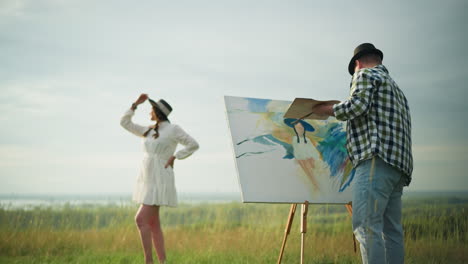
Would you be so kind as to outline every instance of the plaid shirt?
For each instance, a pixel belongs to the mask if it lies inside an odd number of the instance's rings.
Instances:
[[[406,185],[410,184],[413,165],[411,135],[411,119],[407,99],[394,81],[389,75],[388,71],[383,64],[372,68],[361,69],[354,74],[351,83],[350,99],[332,106],[337,120],[347,121],[347,141],[346,145],[350,159],[355,167],[362,161],[377,156],[386,162],[402,171],[407,177]]]

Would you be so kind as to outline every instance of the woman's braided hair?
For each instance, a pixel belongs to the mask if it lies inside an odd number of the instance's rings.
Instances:
[[[298,133],[296,130],[295,126],[292,127],[296,135],[297,139],[297,143],[300,143],[300,141]],[[303,133],[304,143],[308,144],[307,143],[306,136],[306,131],[305,128]]]
[[[158,121],[156,124],[154,128],[155,133],[153,136],[154,138],[155,139],[159,137],[159,130],[158,132],[160,122],[165,121],[166,121],[170,122],[167,116],[158,108],[153,106],[153,110],[155,113],[157,117]],[[153,128],[149,128],[143,135],[145,138],[148,134]]]

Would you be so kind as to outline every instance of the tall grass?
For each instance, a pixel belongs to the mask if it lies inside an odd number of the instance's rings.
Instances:
[[[142,252],[138,233],[133,220],[137,206],[86,206],[38,207],[30,209],[16,209],[3,205],[0,209],[0,263],[143,263]],[[161,219],[165,233],[166,243],[170,263],[275,263],[284,232],[284,228],[290,205],[282,204],[249,204],[232,203],[220,204],[181,205],[177,208],[162,208]],[[406,263],[466,263],[468,215],[467,210],[468,200],[456,201],[445,199],[437,201],[433,199],[412,199],[404,202],[404,218]],[[342,205],[310,205],[308,216],[308,231],[306,235],[306,263],[360,263],[360,255],[353,252],[351,225],[351,219]],[[283,263],[298,263],[300,250],[300,234],[299,230],[300,210],[297,211],[287,246]]]

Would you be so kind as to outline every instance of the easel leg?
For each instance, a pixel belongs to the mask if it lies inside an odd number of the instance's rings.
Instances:
[[[350,203],[345,205],[346,208],[352,219],[353,213],[352,204],[350,201]],[[353,238],[354,252],[357,253],[356,239],[354,233],[353,234]]]
[[[292,204],[290,210],[289,215],[286,226],[285,231],[285,232],[281,248],[279,257],[277,263],[279,264],[281,263],[285,247],[288,235],[289,235],[294,216],[296,210],[297,204]]]
[[[301,226],[301,262],[299,263],[303,264],[304,262],[304,254],[305,238],[305,234],[307,230],[307,220],[308,204],[310,204],[306,200],[304,204],[302,204],[302,208],[301,213],[302,211]]]

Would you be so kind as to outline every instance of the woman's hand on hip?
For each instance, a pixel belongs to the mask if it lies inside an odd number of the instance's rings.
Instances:
[[[165,166],[165,168],[168,168],[170,166],[172,168],[174,168],[174,162],[176,158],[174,157],[176,156],[171,156],[167,162]]]

